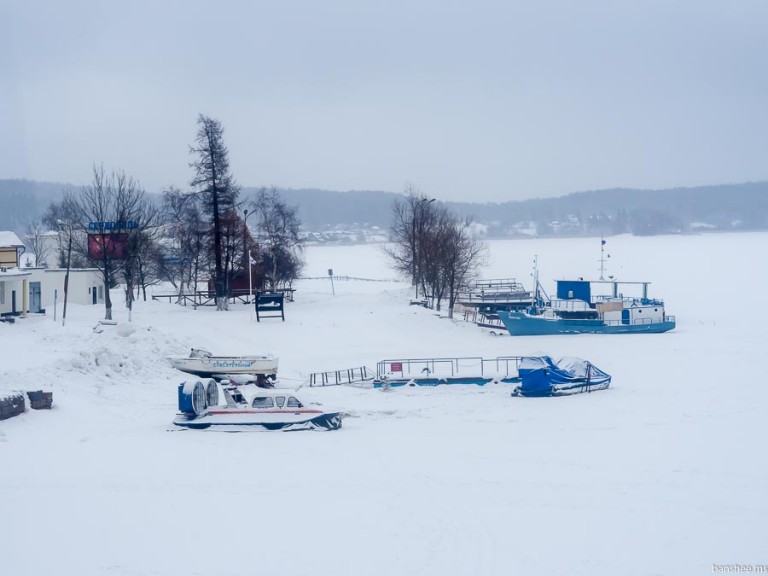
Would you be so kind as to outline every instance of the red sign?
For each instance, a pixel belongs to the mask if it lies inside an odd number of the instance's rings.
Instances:
[[[403,367],[401,362],[392,362],[390,366],[391,370],[389,371],[394,372],[402,372]]]
[[[127,234],[121,233],[113,233],[109,234],[88,234],[88,255],[91,260],[103,260],[105,252],[109,259],[116,260],[124,260],[127,256]]]

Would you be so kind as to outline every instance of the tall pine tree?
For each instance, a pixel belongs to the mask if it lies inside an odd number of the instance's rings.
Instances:
[[[189,165],[196,172],[190,184],[195,192],[201,194],[211,216],[213,227],[213,247],[215,266],[214,281],[217,310],[228,310],[228,300],[225,288],[225,275],[222,263],[222,215],[228,211],[234,210],[239,190],[229,170],[228,150],[224,144],[223,135],[224,129],[219,121],[200,114],[197,121],[198,129],[195,144],[190,147],[190,153],[196,155],[197,159]]]

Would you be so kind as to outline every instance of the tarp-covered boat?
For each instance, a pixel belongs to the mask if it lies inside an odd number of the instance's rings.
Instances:
[[[246,400],[237,388],[221,387],[227,405],[219,405],[219,384],[212,379],[204,383],[199,381],[183,383],[179,385],[178,394],[179,413],[174,420],[174,425],[194,429],[217,429],[225,431],[262,430],[337,430],[343,425],[340,412],[329,412],[313,407],[307,407],[296,398],[292,391],[279,389],[265,390],[259,389],[252,399]]]
[[[596,367],[588,361],[577,358],[567,357],[555,362],[548,356],[539,357],[524,357],[521,361],[518,369],[522,384],[514,389],[512,395],[531,396],[560,396],[605,389],[609,387],[612,377]]]
[[[217,379],[226,378],[231,375],[260,375],[274,378],[277,372],[278,364],[278,358],[272,355],[219,356],[204,350],[193,348],[189,356],[185,357],[169,357],[168,359],[174,368],[187,373],[203,377],[209,377]]]

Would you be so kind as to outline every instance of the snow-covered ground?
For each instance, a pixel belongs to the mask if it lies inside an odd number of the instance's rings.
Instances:
[[[637,238],[608,238],[609,273],[623,280],[652,280],[651,295],[664,298],[679,327],[662,335],[497,337],[470,325],[409,304],[410,288],[394,279],[378,246],[310,247],[306,276],[334,274],[382,281],[336,280],[334,296],[327,280],[302,280],[284,323],[277,318],[256,323],[247,307],[235,304],[227,314],[159,302],[137,303],[131,324],[116,291],[116,325],[93,332],[104,308],[70,306],[65,328],[49,314],[0,325],[0,393],[43,388],[54,392],[54,410],[32,411],[0,423],[0,573],[11,575],[299,575],[706,574],[717,564],[768,564],[768,464],[765,450],[768,392],[763,378],[768,320],[761,293],[768,277],[761,255],[768,246],[768,233]],[[279,356],[281,386],[299,386],[310,372],[375,364],[385,358],[547,354],[584,357],[614,376],[612,389],[594,394],[542,399],[511,398],[506,385],[394,389],[386,392],[348,387],[302,388],[300,397],[348,412],[339,432],[243,433],[168,431],[176,410],[176,386],[185,377],[168,367],[165,356],[186,354],[192,346],[224,354],[271,352]],[[529,286],[534,255],[538,255],[541,281],[551,291],[555,277],[598,277],[599,239],[492,241],[485,278],[517,277]]]

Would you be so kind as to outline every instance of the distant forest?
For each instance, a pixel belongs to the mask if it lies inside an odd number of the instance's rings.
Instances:
[[[606,235],[625,233],[645,235],[710,231],[739,231],[768,229],[768,182],[749,183],[657,190],[615,189],[573,193],[562,197],[498,203],[467,203],[445,202],[446,206],[459,215],[468,217],[484,229],[487,237]],[[358,230],[376,227],[386,230],[390,225],[393,201],[399,194],[380,191],[357,191],[339,192],[315,189],[283,189],[282,193],[287,203],[298,207],[299,215],[306,232],[340,229]],[[28,224],[40,219],[50,202],[60,200],[64,189],[77,188],[72,185],[21,180],[0,180],[0,230],[12,230],[22,236]],[[244,209],[258,189],[245,186],[240,193]]]

